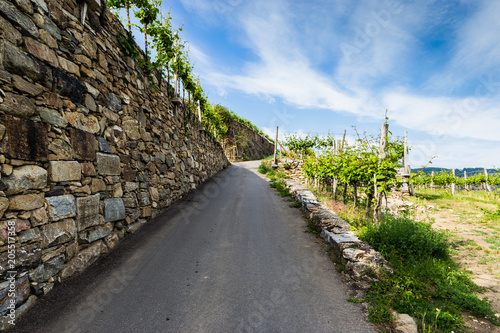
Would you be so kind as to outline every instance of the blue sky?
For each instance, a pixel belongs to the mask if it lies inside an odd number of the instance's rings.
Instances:
[[[435,156],[431,166],[454,168],[473,167],[500,167],[500,1],[490,0],[423,1],[269,0],[175,0],[163,2],[163,11],[171,11],[174,28],[183,25],[182,37],[189,47],[191,61],[211,102],[221,104],[250,120],[273,137],[276,125],[280,127],[280,138],[285,133],[334,133],[339,139],[345,129],[350,138],[355,136],[354,125],[359,131],[377,135],[388,109],[390,129],[394,136],[402,136],[408,131],[411,167],[417,168],[427,164]]]

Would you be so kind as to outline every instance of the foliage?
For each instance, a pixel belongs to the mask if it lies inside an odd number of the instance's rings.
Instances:
[[[136,47],[136,43],[132,35],[131,35],[127,38],[118,38],[119,43],[120,43],[124,50],[124,54],[129,57],[136,58],[139,54],[139,52]]]
[[[273,188],[278,192],[280,196],[285,197],[289,195],[289,190],[284,183],[284,181],[282,180],[278,180],[273,182],[269,185]]]
[[[433,184],[437,186],[441,186],[455,184],[459,186],[472,185],[478,185],[482,184],[487,183],[491,185],[500,185],[500,174],[491,174],[487,176],[483,173],[478,173],[467,177],[467,180],[463,177],[459,177],[453,176],[452,171],[443,171],[434,173],[433,175],[426,174],[422,171],[419,172],[419,174],[413,173],[412,176],[412,180],[413,184],[418,185],[428,185]]]

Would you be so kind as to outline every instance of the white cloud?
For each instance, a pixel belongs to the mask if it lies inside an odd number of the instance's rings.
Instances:
[[[469,159],[462,152],[479,159],[487,154],[491,155],[492,147],[484,147],[480,144],[500,141],[498,130],[500,126],[500,72],[487,84],[481,83],[481,78],[500,65],[500,22],[496,17],[500,10],[500,3],[484,1],[477,12],[464,19],[462,24],[446,22],[447,26],[455,29],[456,39],[451,57],[445,66],[427,74],[428,69],[413,56],[423,47],[419,33],[428,26],[436,27],[440,20],[448,20],[450,5],[427,1],[404,4],[400,11],[392,13],[386,25],[381,23],[373,15],[388,10],[386,4],[369,3],[354,9],[342,1],[328,2],[328,6],[337,5],[341,10],[326,14],[323,1],[310,3],[256,0],[240,4],[242,10],[235,11],[232,19],[243,34],[237,39],[255,55],[251,61],[244,58],[240,66],[232,72],[214,67],[221,64],[210,64],[203,52],[194,56],[202,63],[204,83],[213,86],[222,95],[238,92],[259,96],[268,101],[283,100],[286,104],[305,109],[324,109],[380,119],[380,113],[387,108],[391,119],[403,127],[436,136],[430,136],[443,163],[459,163],[460,159]],[[381,29],[349,59],[345,57],[340,46],[344,43],[356,44],[356,32],[365,31],[371,21],[379,22]],[[476,82],[483,93],[458,96],[443,93]],[[463,149],[445,140],[446,136],[479,140],[471,143],[474,149]],[[201,0],[182,0],[193,7],[200,5],[201,10],[214,10]],[[412,80],[416,71],[421,76],[419,87]],[[329,55],[331,72],[322,69]],[[274,138],[274,128],[264,128],[264,132]],[[424,160],[433,154],[428,148]],[[295,12],[298,6],[303,10],[299,13]],[[489,162],[493,163],[496,157],[490,157]]]

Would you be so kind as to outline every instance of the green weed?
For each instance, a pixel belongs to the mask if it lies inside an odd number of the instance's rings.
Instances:
[[[353,303],[363,303],[364,301],[363,299],[353,298],[348,298],[347,301]]]
[[[289,195],[289,190],[284,183],[284,181],[282,180],[278,180],[280,181],[277,181],[270,183],[270,187],[274,188],[279,194],[280,196],[285,197]]]
[[[321,233],[321,228],[320,223],[319,225],[315,219],[313,219],[309,218],[306,227],[306,232],[311,233],[318,237],[320,237]]]

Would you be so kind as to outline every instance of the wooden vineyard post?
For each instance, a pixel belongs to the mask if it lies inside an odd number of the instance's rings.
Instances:
[[[452,195],[453,196],[455,195],[456,185],[454,181],[453,182],[451,185],[451,189]],[[452,169],[452,176],[455,177],[455,169]]]
[[[333,198],[335,202],[337,199],[337,195],[338,179],[334,177],[332,186]],[[334,157],[336,156],[338,152],[339,144],[336,139],[335,141],[334,139]]]
[[[407,131],[405,131],[404,140],[404,153],[403,157],[404,169],[404,174],[409,173],[408,166],[407,146]]]
[[[384,123],[382,126],[381,133],[378,156],[379,160],[380,165],[380,161],[386,158],[386,151],[385,153],[387,143],[388,123]],[[382,195],[384,194],[381,192],[377,191],[377,186],[375,182],[376,200],[376,201],[374,209],[374,220],[376,223],[380,222]]]
[[[202,125],[202,120],[201,109],[200,102],[198,99],[197,104],[197,111],[200,125]]]
[[[490,186],[488,182],[488,173],[486,168],[484,168],[485,178],[486,178],[485,185],[486,189],[488,192],[492,192],[492,188]]]
[[[277,168],[277,153],[278,137],[278,126],[276,126],[276,134],[275,138],[274,153],[274,158],[273,162],[276,166]]]
[[[468,192],[469,189],[469,186],[467,182],[467,173],[465,169],[464,172],[464,180],[465,188]]]
[[[434,171],[432,171],[431,174],[431,181],[430,186],[432,191],[434,188]]]

